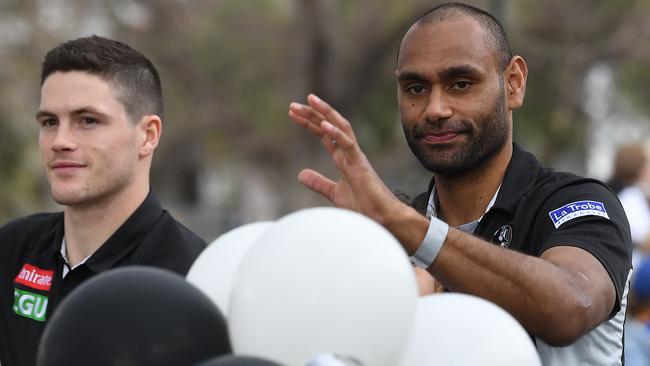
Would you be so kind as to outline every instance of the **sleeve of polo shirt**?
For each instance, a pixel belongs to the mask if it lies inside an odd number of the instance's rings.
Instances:
[[[542,206],[542,210],[538,213],[536,232],[541,234],[541,243],[536,243],[538,250],[536,254],[538,256],[551,247],[568,245],[578,247],[585,250],[598,259],[608,273],[615,287],[617,298],[615,309],[612,314],[618,312],[631,265],[631,258],[632,246],[629,225],[623,209],[619,201],[613,193],[603,186],[594,182],[585,182],[565,187],[550,195]]]

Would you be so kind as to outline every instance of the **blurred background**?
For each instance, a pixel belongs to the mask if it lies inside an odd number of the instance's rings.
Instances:
[[[303,101],[308,92],[317,92],[351,120],[364,151],[388,185],[414,196],[426,188],[430,175],[422,169],[404,142],[396,102],[394,72],[397,48],[402,35],[417,16],[441,2],[426,0],[166,0],[0,0],[0,223],[36,211],[60,210],[51,200],[38,153],[35,113],[38,106],[40,65],[45,52],[63,41],[93,34],[124,41],[148,56],[161,72],[166,108],[163,137],[155,156],[151,184],[167,208],[181,221],[208,241],[236,226],[258,220],[272,220],[300,208],[330,204],[297,184],[296,175],[303,168],[311,166],[335,178],[335,169],[317,140],[289,121],[287,114],[289,101]],[[650,88],[650,0],[509,0],[466,1],[494,13],[504,24],[514,52],[523,56],[530,67],[525,106],[515,113],[515,139],[552,167],[606,180],[610,174],[614,152],[619,145],[635,141],[647,143],[650,136]]]

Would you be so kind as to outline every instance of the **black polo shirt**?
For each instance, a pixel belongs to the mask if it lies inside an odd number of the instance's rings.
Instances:
[[[196,258],[205,247],[206,243],[174,219],[160,204],[151,191],[144,201],[136,210],[105,243],[82,264],[76,267],[62,279],[63,268],[65,263],[60,251],[64,234],[64,216],[62,212],[36,214],[13,221],[0,228],[0,359],[2,366],[25,366],[34,365],[39,341],[46,322],[63,298],[82,282],[98,273],[117,267],[129,265],[148,265],[167,269],[185,275]]]
[[[617,298],[609,319],[621,316],[624,321],[625,296],[631,267],[632,246],[629,225],[623,209],[616,195],[600,181],[581,177],[573,174],[554,171],[541,165],[534,156],[514,144],[512,156],[494,204],[479,222],[474,234],[494,244],[538,257],[550,247],[570,245],[584,249],[600,261],[608,273],[615,287]],[[432,179],[428,191],[416,196],[411,205],[422,214],[426,214],[429,197],[434,185]],[[604,353],[590,358],[564,358],[564,360],[590,360],[586,364],[598,364]],[[574,353],[580,357],[580,352],[599,352],[593,343]],[[601,348],[607,350],[616,348],[614,352],[622,351],[620,339],[617,345],[609,344]],[[622,324],[616,323],[608,332],[622,332]],[[558,364],[562,359],[558,357],[549,359],[548,364]],[[538,349],[544,361],[544,356],[538,340]]]

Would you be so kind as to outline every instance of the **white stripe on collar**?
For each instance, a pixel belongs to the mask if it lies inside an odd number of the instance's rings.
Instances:
[[[64,236],[62,243],[60,253],[64,260],[64,265],[62,273],[62,278],[65,278],[69,271],[73,270],[82,264],[83,264],[89,259],[92,254],[83,259],[81,262],[77,263],[74,267],[70,267],[70,266],[67,254],[67,244]]]
[[[436,207],[436,190],[434,185],[428,201],[426,217],[430,218],[433,217],[438,217]],[[463,226],[474,223],[478,223],[488,211],[492,208],[496,201],[499,192],[501,187],[501,184],[497,189],[490,201],[483,215],[473,222],[464,224],[459,226]]]

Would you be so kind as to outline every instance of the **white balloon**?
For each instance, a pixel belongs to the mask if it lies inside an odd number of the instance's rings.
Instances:
[[[401,356],[417,305],[417,288],[413,269],[404,250],[389,232],[369,218],[347,210],[332,208],[313,208],[296,212],[281,219],[258,239],[242,262],[236,276],[231,299],[229,325],[233,347],[236,354],[249,354],[261,356],[289,366],[305,366],[316,354],[331,353],[349,359],[355,359],[368,366],[395,366]]]
[[[327,353],[323,353],[325,354],[320,354],[310,360],[305,366],[359,366],[359,364],[350,359],[350,361],[342,359],[335,355]]]
[[[526,331],[509,313],[492,303],[478,297],[463,294],[449,293],[428,296],[420,298],[409,345],[400,366],[455,365],[460,366],[541,366],[541,362],[531,339]]]
[[[214,241],[200,254],[191,267],[186,277],[188,281],[203,291],[227,317],[234,274],[242,259],[251,246],[260,236],[264,232],[274,224],[270,222],[257,222],[238,227],[220,236]]]

